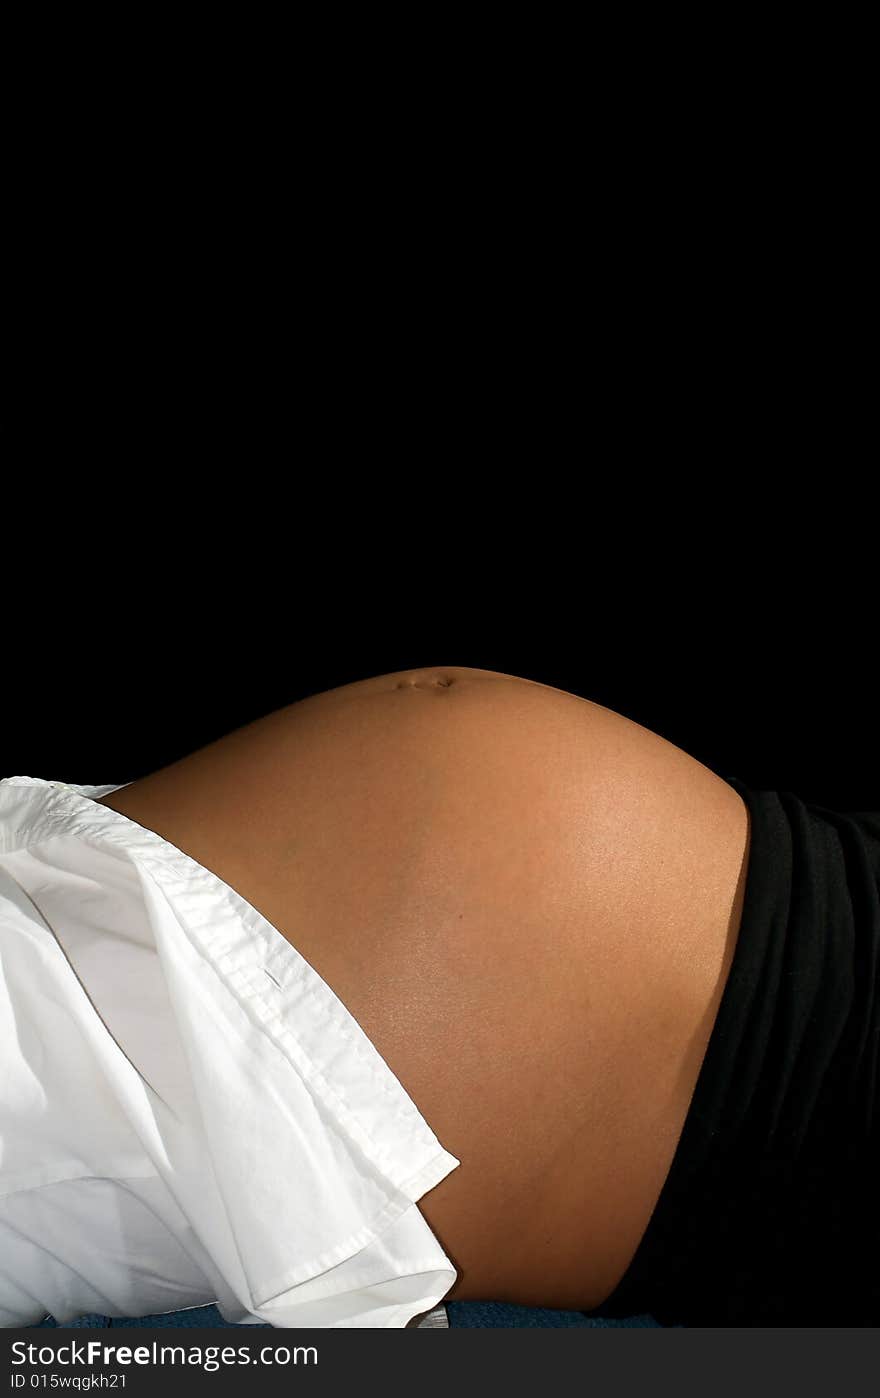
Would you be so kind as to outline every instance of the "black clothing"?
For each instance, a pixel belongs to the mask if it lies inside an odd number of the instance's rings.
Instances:
[[[672,1166],[643,1239],[620,1286],[593,1315],[616,1317],[647,1312],[663,1324],[694,1326],[875,1326],[880,1316],[880,812],[840,813],[807,803],[789,792],[751,789],[736,778],[726,778],[750,809],[751,835],[742,920],[731,969]]]

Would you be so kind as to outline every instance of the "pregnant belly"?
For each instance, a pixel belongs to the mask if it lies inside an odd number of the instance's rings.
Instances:
[[[259,720],[102,800],[200,860],[257,907],[321,974],[365,1030],[459,1167],[420,1201],[420,1208],[460,1273],[446,1299],[484,1299],[593,1309],[614,1289],[639,1243],[673,1158],[732,959],[741,908],[748,818],[739,796],[716,775],[669,743],[619,715],[563,691],[493,672],[452,668],[380,676],[314,696]]]

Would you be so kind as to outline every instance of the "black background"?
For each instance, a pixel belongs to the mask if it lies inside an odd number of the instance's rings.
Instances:
[[[243,164],[211,193],[195,180],[142,186],[143,168],[114,184],[116,223],[101,225],[102,166],[77,161],[76,219],[47,221],[22,204],[15,278],[22,309],[10,332],[0,586],[0,772],[96,784],[130,781],[275,708],[322,689],[408,666],[464,664],[537,678],[612,707],[670,739],[719,772],[845,809],[880,808],[876,420],[868,329],[866,192],[852,140],[857,99],[840,109],[841,140],[829,136],[830,107],[817,98],[765,121],[736,85],[724,122],[666,94],[630,128],[591,97],[588,125],[520,141],[504,114],[491,154],[478,155],[467,120],[428,144],[394,122],[395,141],[359,160],[355,128],[312,156],[319,197],[298,197],[291,220],[277,170],[254,175],[271,204],[232,198]],[[356,187],[340,174],[343,153],[365,177]]]
[[[855,503],[829,493],[807,523],[791,488],[773,519],[742,473],[725,473],[725,492],[745,498],[745,508],[726,514],[722,492],[701,505],[698,477],[654,480],[624,471],[613,492],[588,471],[570,473],[533,458],[518,479],[512,469],[480,482],[478,465],[434,470],[416,461],[394,478],[329,472],[319,492],[304,476],[244,471],[232,490],[213,477],[187,493],[168,469],[128,470],[131,485],[116,518],[69,539],[60,528],[18,539],[7,577],[0,771],[94,785],[135,779],[280,706],[335,685],[412,666],[470,665],[538,679],[604,704],[666,737],[718,772],[843,809],[879,808],[876,593],[871,546]],[[95,490],[106,499],[116,487],[105,479]]]

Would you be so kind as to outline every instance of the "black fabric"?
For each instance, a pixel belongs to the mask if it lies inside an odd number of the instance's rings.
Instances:
[[[877,1062],[880,1055],[880,812],[842,813],[804,802],[790,792],[752,789],[728,776],[750,811],[750,846],[741,925],[731,969],[674,1160],[648,1227],[628,1270],[612,1296],[591,1315],[614,1317],[647,1312],[663,1324],[741,1326],[872,1326],[880,1323],[880,1121]]]

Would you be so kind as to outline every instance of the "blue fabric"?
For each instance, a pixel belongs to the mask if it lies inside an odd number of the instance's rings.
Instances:
[[[135,1318],[119,1318],[96,1314],[85,1315],[70,1323],[73,1327],[137,1327],[141,1326],[206,1327],[226,1327],[230,1324],[224,1320],[215,1304],[203,1307],[189,1308],[173,1312]],[[57,1323],[51,1316],[47,1316],[40,1322],[38,1327],[57,1327]],[[244,1327],[235,1327],[251,1329],[274,1328],[264,1322]]]
[[[511,1328],[536,1327],[552,1328],[573,1327],[659,1327],[659,1323],[649,1314],[612,1320],[597,1318],[579,1311],[526,1307],[494,1302],[448,1302],[446,1306],[450,1328],[476,1328],[499,1327]]]
[[[559,1328],[576,1326],[591,1327],[659,1327],[659,1323],[651,1316],[645,1315],[616,1319],[594,1318],[584,1312],[525,1307],[491,1302],[448,1302],[446,1307],[450,1328],[517,1328],[530,1327]],[[215,1305],[138,1318],[113,1318],[98,1314],[85,1315],[71,1322],[71,1327],[165,1326],[182,1327],[225,1327],[229,1324],[223,1320]],[[55,1320],[48,1316],[37,1327],[57,1327]],[[274,1327],[260,1324],[241,1328],[253,1329]]]

